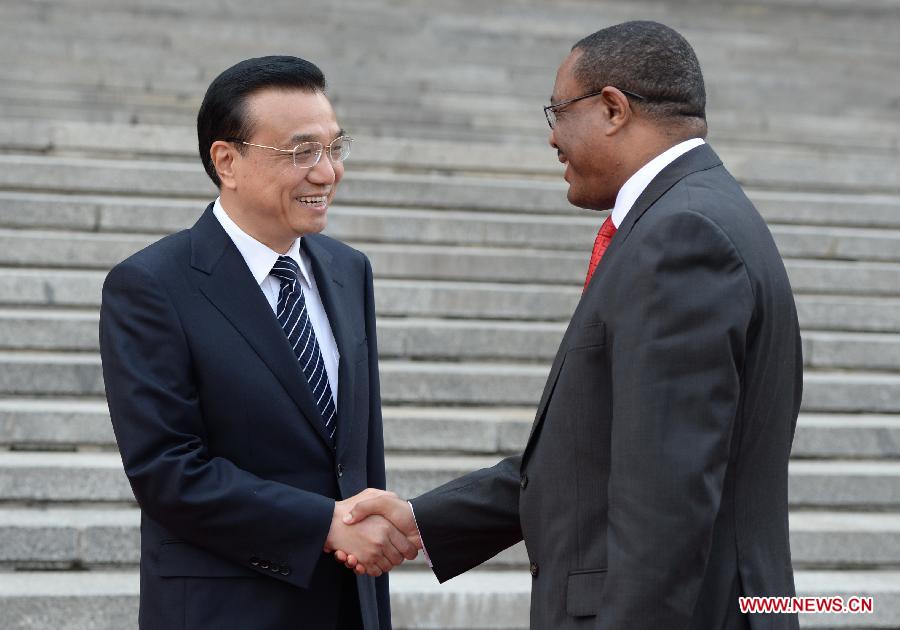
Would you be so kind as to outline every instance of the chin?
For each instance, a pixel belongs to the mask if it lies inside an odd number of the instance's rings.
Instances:
[[[580,191],[570,186],[567,194],[567,198],[570,204],[580,208],[599,211],[610,209],[614,206],[614,199],[611,201],[600,199],[593,195],[585,194],[585,191]]]

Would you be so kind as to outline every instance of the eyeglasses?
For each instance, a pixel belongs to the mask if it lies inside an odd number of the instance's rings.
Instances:
[[[238,143],[249,146],[273,150],[285,154],[292,154],[293,166],[303,168],[312,168],[318,164],[322,156],[326,152],[332,163],[343,162],[349,155],[353,138],[349,136],[339,136],[326,145],[316,141],[305,142],[297,145],[291,149],[283,149],[270,146],[251,143],[238,138],[225,138],[226,141]]]
[[[546,106],[543,108],[549,126],[552,130],[554,128],[557,120],[557,112],[562,108],[575,102],[595,96],[600,95],[602,90],[586,94],[551,105]],[[636,93],[619,88],[615,88],[624,94],[642,101],[647,101],[648,98]],[[606,86],[609,87],[616,87],[614,86]]]

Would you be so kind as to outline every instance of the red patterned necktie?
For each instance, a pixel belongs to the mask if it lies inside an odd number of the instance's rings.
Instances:
[[[603,223],[599,231],[595,240],[591,256],[587,275],[584,286],[585,291],[601,259],[615,234],[617,229],[613,223],[611,213]]]

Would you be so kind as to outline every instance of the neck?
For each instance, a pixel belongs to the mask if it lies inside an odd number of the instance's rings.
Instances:
[[[282,255],[286,254],[292,246],[296,238],[287,238],[271,234],[253,221],[250,213],[244,211],[243,207],[233,195],[229,195],[227,190],[221,190],[220,195],[220,201],[223,209],[231,220],[245,233],[274,251]]]

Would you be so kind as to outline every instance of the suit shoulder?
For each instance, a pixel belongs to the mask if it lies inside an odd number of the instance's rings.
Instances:
[[[156,277],[164,276],[167,271],[183,261],[189,260],[191,251],[189,230],[182,231],[166,236],[131,255],[113,267],[109,275],[128,269],[139,269]]]
[[[320,233],[305,235],[303,238],[315,243],[315,244],[331,253],[335,257],[345,261],[356,260],[360,262],[368,261],[367,257],[362,251],[358,250],[335,238]]]

